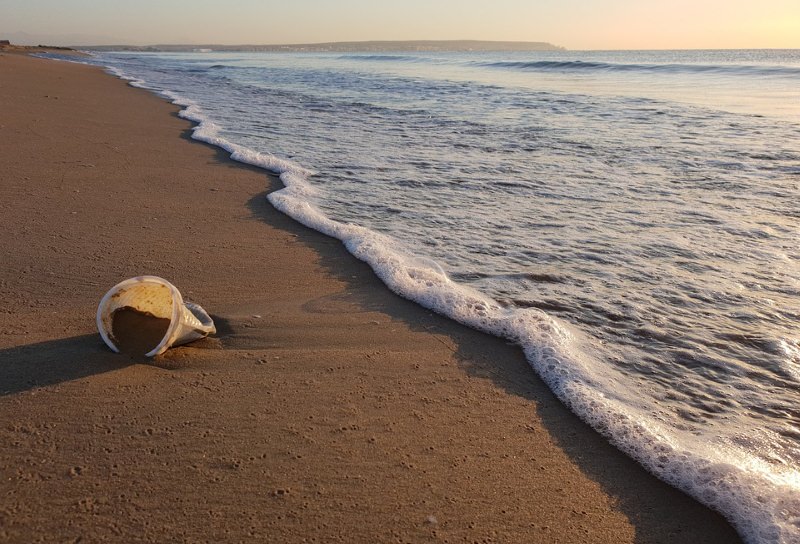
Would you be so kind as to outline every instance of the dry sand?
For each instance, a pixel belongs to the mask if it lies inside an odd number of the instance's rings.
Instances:
[[[0,65],[0,541],[5,542],[561,542],[630,542],[731,543],[739,539],[722,518],[652,477],[567,411],[538,379],[515,346],[457,325],[393,295],[336,241],[302,227],[271,208],[264,196],[280,184],[262,171],[231,162],[222,151],[190,140],[190,124],[176,116],[176,107],[90,67],[2,53]],[[164,276],[215,316],[219,336],[172,350],[152,361],[112,354],[102,343],[93,325],[96,305],[105,291],[124,278],[143,274]]]

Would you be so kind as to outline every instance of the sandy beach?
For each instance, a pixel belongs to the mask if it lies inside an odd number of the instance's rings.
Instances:
[[[231,161],[222,150],[191,140],[191,124],[177,116],[178,108],[93,67],[0,53],[0,398],[0,542],[479,542],[732,543],[739,537],[722,517],[654,478],[569,412],[536,376],[517,347],[455,324],[393,294],[337,241],[305,228],[273,209],[264,196],[281,184],[263,171]],[[215,317],[217,336],[171,350],[152,360],[115,355],[104,346],[95,328],[94,313],[101,296],[118,281],[145,273],[164,277]]]

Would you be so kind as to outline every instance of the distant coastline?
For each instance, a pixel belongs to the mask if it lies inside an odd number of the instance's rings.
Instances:
[[[467,51],[559,51],[567,49],[545,42],[463,40],[418,40],[413,41],[378,41],[332,42],[306,44],[262,45],[178,44],[161,44],[144,46],[126,45],[93,45],[73,46],[79,49],[97,51],[177,52],[207,51],[258,52],[410,52]]]

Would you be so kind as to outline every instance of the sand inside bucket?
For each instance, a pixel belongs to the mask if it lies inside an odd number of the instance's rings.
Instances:
[[[121,353],[138,356],[143,355],[153,350],[161,341],[167,333],[170,323],[170,319],[156,317],[150,314],[142,312],[130,307],[124,307],[114,311],[112,318],[112,333],[115,344]]]

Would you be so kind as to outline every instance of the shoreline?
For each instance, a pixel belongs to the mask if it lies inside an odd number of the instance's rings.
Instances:
[[[530,369],[519,348],[442,318],[389,292],[367,266],[348,254],[338,241],[301,226],[269,206],[264,193],[280,186],[261,169],[232,161],[221,149],[192,140],[189,122],[178,118],[176,106],[92,67],[24,57],[1,56],[0,71],[20,76],[0,90],[15,106],[4,131],[15,131],[0,160],[11,166],[2,221],[5,231],[20,234],[2,242],[2,254],[14,256],[0,278],[0,294],[10,301],[0,319],[0,369],[3,453],[0,474],[10,487],[0,537],[19,542],[75,530],[89,539],[126,539],[134,530],[146,540],[219,538],[228,541],[260,535],[288,541],[310,538],[353,541],[494,539],[498,541],[629,542],[733,542],[737,536],[721,517],[646,473],[568,411]],[[152,362],[126,361],[102,348],[92,327],[94,306],[104,291],[122,278],[147,273],[164,276],[216,317],[219,337],[172,350]],[[70,421],[90,424],[73,437]],[[178,503],[177,513],[162,510]]]

